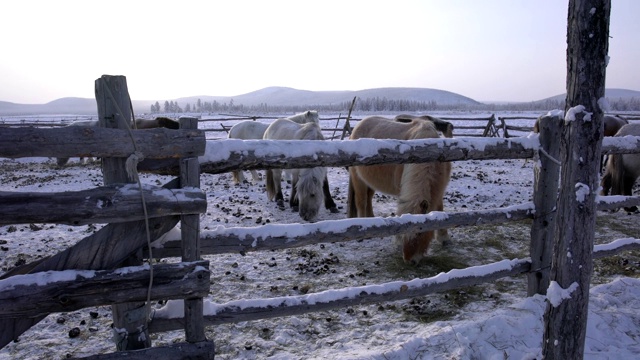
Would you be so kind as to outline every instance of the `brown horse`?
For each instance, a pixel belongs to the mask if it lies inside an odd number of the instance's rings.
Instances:
[[[165,117],[157,117],[154,119],[136,119],[134,128],[137,129],[165,128],[172,129],[179,129],[180,125],[178,121]]]
[[[401,122],[410,122],[414,119],[420,119],[430,121],[433,123],[436,128],[436,130],[443,134],[444,137],[451,138],[453,137],[454,126],[450,122],[428,115],[417,116],[413,115],[402,114],[398,115],[394,118],[394,121]]]
[[[603,120],[603,136],[607,137],[614,136],[624,125],[629,124],[627,120],[619,116],[615,115],[604,115]],[[532,131],[535,133],[539,133],[539,126],[540,116],[535,123]],[[601,156],[600,166],[601,170],[603,166],[607,167],[605,161],[604,156]]]
[[[628,196],[632,195],[632,189],[638,177],[640,177],[640,154],[635,153],[631,154],[614,154],[608,155],[608,159],[605,166],[605,171],[601,183],[602,190],[600,195],[624,195]],[[640,123],[634,123],[622,126],[615,136],[618,137],[630,135],[636,136],[640,136]],[[625,208],[625,211],[636,212],[637,206]]]
[[[603,118],[604,136],[614,136],[622,126],[628,124],[627,120],[619,116],[615,115],[605,115]],[[533,129],[533,133],[539,133],[539,122],[540,118],[538,118],[535,123]]]
[[[425,214],[432,211],[443,211],[443,197],[450,178],[451,164],[447,162],[429,162],[414,164],[390,164],[349,167],[348,217],[373,217],[372,198],[376,190],[398,197],[397,214]],[[354,128],[350,137],[353,140],[363,138],[411,140],[439,137],[434,123],[423,119],[410,119],[398,121],[376,116],[372,116],[361,120]],[[395,237],[402,246],[403,257],[406,262],[417,264],[427,251],[430,243],[434,236],[433,230],[420,233],[400,234]],[[437,235],[439,240],[446,241],[448,237],[446,229],[440,229]]]

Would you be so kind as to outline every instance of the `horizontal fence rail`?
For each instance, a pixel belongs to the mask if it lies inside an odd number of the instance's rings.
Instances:
[[[0,319],[43,316],[50,313],[75,311],[87,307],[109,305],[126,302],[147,300],[147,288],[151,272],[149,264],[112,270],[73,270],[49,271],[23,275],[18,275],[0,281]],[[153,284],[150,295],[152,300],[173,299],[181,299],[187,297],[207,296],[210,289],[208,260],[188,263],[172,264],[159,264],[153,266]]]
[[[311,294],[273,298],[236,300],[221,304],[209,303],[205,304],[205,324],[209,326],[246,321],[252,321],[285,316],[289,316],[353,306],[406,299],[469,286],[477,285],[507,277],[525,273],[531,271],[531,263],[529,259],[516,259],[462,269],[456,269],[425,279],[416,279],[409,281],[396,281],[387,283],[325,291]],[[165,309],[157,311],[149,327],[151,333],[181,329],[185,320],[173,317],[182,303],[177,301],[169,301]],[[627,238],[616,240],[608,244],[594,246],[594,259],[605,257],[625,250],[640,250],[640,239]]]
[[[199,214],[205,212],[207,207],[206,194],[197,188],[173,189],[144,185],[141,192],[137,184],[120,184],[79,191],[68,191],[55,193],[43,192],[0,192],[0,225],[32,223],[36,222],[75,225],[85,225],[95,223],[114,223],[141,220],[148,216],[150,218],[172,215]],[[143,195],[148,210],[146,214],[141,199]]]
[[[94,127],[78,127],[74,126],[51,129],[29,128],[0,128],[0,157],[14,158],[23,157],[118,157],[125,158],[137,151],[141,152],[145,158],[171,158],[197,156],[202,155],[205,150],[205,134],[198,130],[174,130],[161,128],[142,130],[128,130]]]

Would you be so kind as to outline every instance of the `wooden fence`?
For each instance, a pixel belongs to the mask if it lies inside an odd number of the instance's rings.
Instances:
[[[68,224],[107,223],[100,230],[60,253],[10,270],[0,278],[0,348],[4,346],[52,312],[65,312],[98,305],[113,305],[114,330],[117,350],[145,349],[151,345],[147,327],[151,300],[185,299],[185,331],[187,343],[137,352],[132,358],[146,358],[153,356],[172,358],[187,357],[196,353],[214,355],[213,343],[205,341],[202,317],[202,297],[209,293],[209,263],[200,259],[197,243],[199,239],[199,214],[206,212],[206,196],[199,188],[199,165],[197,157],[204,154],[206,141],[203,133],[197,129],[197,119],[187,118],[180,120],[181,129],[129,130],[133,117],[129,109],[129,96],[124,77],[104,76],[96,81],[96,97],[101,127],[79,129],[75,127],[42,128],[32,127],[0,127],[0,156],[8,158],[93,156],[101,157],[105,186],[82,191],[58,193],[34,193],[0,192],[0,217],[3,225],[35,222]],[[144,265],[136,254],[151,241],[175,227],[180,220],[182,225],[181,264]],[[154,160],[170,158],[177,160],[180,177],[160,187],[140,184],[134,165],[142,157]],[[72,276],[55,276],[73,269]],[[60,279],[56,281],[42,281],[42,277]]]
[[[105,187],[65,195],[68,199],[64,217],[59,208],[49,212],[45,203],[58,194],[1,194],[0,218],[4,223],[46,222],[76,224],[109,223],[106,230],[82,240],[80,245],[46,260],[16,268],[1,277],[3,282],[11,284],[17,274],[30,274],[19,279],[26,283],[0,294],[1,347],[49,313],[69,311],[89,306],[134,302],[133,313],[146,300],[187,299],[185,317],[165,318],[158,315],[147,324],[149,332],[185,329],[187,343],[161,348],[148,349],[139,357],[179,358],[178,354],[212,354],[213,344],[203,339],[203,327],[223,323],[253,320],[319,311],[352,305],[403,299],[486,282],[507,276],[526,273],[529,279],[528,294],[544,293],[548,287],[558,182],[558,151],[557,133],[561,120],[547,115],[541,122],[542,128],[539,138],[461,138],[400,141],[367,139],[366,151],[350,141],[313,142],[314,153],[293,158],[288,156],[291,150],[300,148],[299,142],[220,140],[206,144],[221,150],[207,156],[207,163],[199,163],[193,157],[204,153],[202,131],[157,129],[133,131],[98,128],[89,132],[78,132],[73,129],[0,128],[0,136],[8,141],[0,142],[0,156],[9,157],[92,155],[120,160],[138,151],[151,158],[164,159],[178,155],[189,159],[163,162],[162,172],[179,175],[183,189],[177,189],[174,181],[161,188],[145,187],[140,191],[148,201],[148,215],[131,194],[132,184],[123,192],[105,174]],[[294,168],[301,167],[362,165],[450,160],[538,158],[533,203],[517,204],[504,208],[452,213],[445,216],[415,215],[410,222],[393,219],[341,219],[341,231],[326,233],[316,224],[301,224],[303,234],[292,239],[287,234],[286,225],[270,224],[269,236],[262,237],[243,229],[233,228],[199,232],[196,214],[203,213],[206,203],[197,183],[198,172],[221,173],[236,169]],[[325,242],[351,241],[366,238],[390,236],[401,232],[433,230],[444,227],[500,223],[532,218],[531,259],[507,260],[486,266],[492,270],[475,277],[464,270],[454,270],[449,273],[450,281],[442,283],[433,279],[421,279],[372,287],[338,289],[318,294],[251,300],[252,308],[237,306],[242,299],[218,307],[215,314],[203,313],[202,299],[209,291],[208,263],[200,261],[200,255],[290,248]],[[175,226],[178,220],[189,221],[179,240],[163,242],[160,248],[147,249],[146,257],[182,257],[185,263],[177,265],[135,265],[130,278],[115,281],[114,267],[136,251],[145,248],[146,229],[151,229],[150,239],[155,239]],[[62,270],[79,251],[100,254],[100,264],[81,263],[69,268],[100,270],[92,274],[78,273],[76,280],[36,286],[39,272],[47,270]],[[126,207],[127,217],[122,217],[119,209],[109,207],[84,209],[79,204],[88,199],[116,198]],[[640,249],[640,240],[615,242],[594,251],[595,258],[630,249]],[[640,152],[640,138],[628,140],[634,146],[623,146],[606,138],[603,142],[603,153]],[[596,205],[601,210],[640,204],[640,197],[617,197],[602,200]],[[159,200],[165,191],[179,192],[178,199],[189,199],[171,204]],[[149,294],[141,287],[152,271],[155,285]],[[60,144],[70,136],[81,139],[72,146]],[[174,282],[183,276],[187,278],[178,289]],[[195,119],[185,119],[181,122],[193,125]],[[377,155],[370,155],[370,148],[378,148]],[[110,286],[104,286],[104,279],[111,279]],[[26,142],[21,140],[28,137],[38,142]],[[185,245],[186,239],[195,239],[190,245]],[[117,120],[116,114],[104,118]],[[170,141],[171,148],[162,147]],[[78,207],[68,205],[72,200]]]

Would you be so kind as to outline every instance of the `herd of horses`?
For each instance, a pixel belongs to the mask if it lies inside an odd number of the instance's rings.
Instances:
[[[349,179],[347,217],[374,217],[372,200],[376,191],[397,197],[397,215],[408,214],[424,214],[434,211],[443,211],[443,198],[451,176],[451,162],[429,162],[413,164],[358,165],[348,167]],[[360,120],[352,130],[349,140],[354,140],[366,138],[408,140],[453,137],[453,126],[450,122],[431,116],[398,115],[394,118],[370,116]],[[310,110],[285,118],[278,118],[270,124],[249,120],[237,123],[229,131],[228,138],[247,140],[324,140],[317,111]],[[298,213],[303,220],[311,222],[316,220],[322,206],[332,213],[339,212],[331,196],[326,167],[285,170],[291,178],[290,208]],[[608,156],[602,180],[601,195],[631,195],[633,186],[640,173],[640,154],[613,154]],[[447,229],[401,234],[395,236],[402,249],[402,255],[405,262],[416,264],[420,262],[434,238],[445,243],[449,240]],[[604,116],[604,136],[640,135],[640,124],[632,124],[618,116]],[[267,169],[265,182],[268,201],[275,201],[280,210],[285,208],[281,185],[283,174],[283,169]],[[136,120],[135,127],[141,129],[158,127],[179,128],[179,123],[168,118],[161,117],[151,120]],[[248,182],[238,169],[232,177],[234,183]],[[98,122],[78,122],[68,126],[96,126]],[[252,178],[254,183],[260,180],[258,173],[253,169]],[[58,165],[65,165],[68,159],[58,159]],[[636,211],[636,208],[624,208],[628,211]],[[538,130],[536,121],[534,132]]]

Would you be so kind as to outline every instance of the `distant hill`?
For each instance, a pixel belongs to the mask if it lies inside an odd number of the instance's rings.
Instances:
[[[162,108],[165,101],[172,101],[183,107],[187,104],[195,105],[199,99],[203,102],[217,102],[221,104],[228,104],[233,100],[234,105],[256,106],[264,104],[271,106],[301,106],[311,108],[315,106],[338,105],[344,103],[350,103],[355,96],[361,99],[374,99],[401,100],[421,102],[434,102],[439,105],[460,106],[475,106],[483,104],[462,95],[442,90],[423,88],[410,88],[394,87],[369,89],[354,91],[315,91],[301,90],[285,87],[268,87],[263,89],[235,96],[194,96],[175,99],[141,100],[133,100],[132,105],[136,114],[149,113],[151,105],[157,101]],[[19,104],[0,101],[0,116],[19,115],[46,115],[67,114],[90,115],[98,114],[95,99],[70,97],[55,100],[45,104]],[[612,100],[622,98],[640,98],[640,91],[620,89],[606,89],[606,96]],[[563,101],[566,95],[557,95],[540,101],[553,100],[558,99]]]
[[[234,105],[254,106],[264,104],[272,106],[313,106],[349,103],[355,96],[363,99],[370,98],[385,98],[389,100],[404,100],[424,102],[432,101],[444,105],[475,105],[480,103],[470,98],[454,93],[441,90],[422,88],[382,88],[353,91],[315,91],[301,90],[284,87],[270,87],[236,96],[194,96],[175,99],[157,100],[162,107],[165,101],[175,101],[182,107],[188,103],[194,105],[199,100],[206,102],[230,103],[233,99]],[[79,98],[63,98],[44,104],[19,104],[7,102],[0,102],[0,115],[70,114],[97,114],[95,99]],[[135,113],[148,113],[151,106],[156,100],[131,100]]]
[[[625,100],[629,99],[634,98],[640,99],[640,91],[624,89],[610,88],[612,89],[605,89],[605,97],[611,100],[617,100],[621,99]],[[535,101],[538,102],[542,102],[550,100],[553,101],[566,101],[566,93]]]
[[[442,105],[456,105],[460,104],[471,105],[481,104],[470,98],[451,92],[440,90],[424,88],[380,88],[352,91],[315,91],[301,90],[285,87],[270,87],[241,95],[229,97],[189,97],[177,99],[178,103],[194,103],[199,99],[206,101],[228,102],[233,99],[234,104],[250,106],[265,104],[273,106],[302,106],[327,105],[352,102],[353,97],[363,98],[386,98],[390,100],[403,100],[425,102],[433,101]]]

